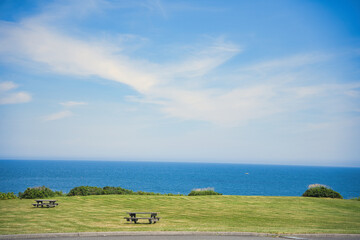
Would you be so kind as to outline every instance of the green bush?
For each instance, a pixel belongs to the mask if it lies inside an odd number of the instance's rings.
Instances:
[[[126,189],[119,187],[113,187],[107,186],[103,188],[104,194],[113,194],[126,195],[130,195],[135,193],[131,190]]]
[[[98,187],[86,186],[80,186],[72,189],[70,191],[67,195],[70,196],[80,196],[97,195],[103,195],[105,194],[103,189]]]
[[[0,200],[16,199],[18,197],[12,192],[4,193],[0,192]]]
[[[55,191],[55,196],[65,196],[65,194],[61,191]]]
[[[315,197],[332,198],[338,198],[343,199],[343,197],[337,192],[324,185],[318,184],[312,184],[314,185],[310,185],[308,189],[304,192],[302,196],[307,197]]]
[[[360,197],[356,197],[358,198],[353,198],[350,200],[360,201]]]
[[[215,192],[213,188],[204,188],[202,189],[194,189],[187,195],[190,196],[195,196],[212,195],[223,195],[220,193]]]
[[[156,195],[154,193],[141,191],[137,191],[136,193],[135,191],[135,195]]]
[[[56,195],[62,192],[58,192],[56,193],[54,192],[50,189],[44,186],[41,187],[38,187],[28,188],[23,192],[25,193],[20,192],[19,195],[20,198],[30,199],[41,198],[47,198],[57,196],[59,195]]]
[[[70,190],[70,192],[66,195],[71,196],[78,196],[99,195],[107,195],[111,194],[124,195],[163,195],[159,193],[158,193],[139,191],[135,192],[131,190],[126,189],[119,187],[113,187],[107,186],[103,188],[98,187],[86,186],[79,186],[81,187],[76,187]],[[165,195],[172,196],[176,196],[176,194],[163,194]],[[178,196],[182,194],[178,194],[177,196]]]

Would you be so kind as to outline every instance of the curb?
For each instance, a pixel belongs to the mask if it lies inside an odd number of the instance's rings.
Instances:
[[[360,234],[279,234],[265,233],[243,232],[184,232],[168,231],[158,232],[152,232],[90,232],[68,233],[54,233],[32,234],[27,234],[5,235],[0,235],[0,239],[37,239],[46,238],[69,237],[89,237],[122,236],[251,236],[274,237],[279,237],[292,239],[296,239],[296,237],[334,237],[358,237],[360,240]]]
[[[239,232],[179,232],[173,231],[153,232],[149,232],[143,231],[145,232],[90,232],[68,233],[54,233],[32,234],[27,234],[5,235],[0,235],[0,239],[37,239],[46,238],[69,237],[95,237],[116,236],[270,236],[274,237],[279,235],[275,234],[265,233]]]

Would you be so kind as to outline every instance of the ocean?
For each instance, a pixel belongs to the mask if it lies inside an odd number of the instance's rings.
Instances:
[[[27,187],[45,186],[57,191],[69,192],[72,188],[83,185],[103,187],[108,186],[121,187],[135,191],[143,191],[161,193],[188,194],[192,189],[212,187],[218,192],[227,195],[285,196],[301,196],[306,190],[308,185],[318,183],[327,185],[347,199],[360,196],[360,168],[299,166],[267,165],[235,164],[200,163],[149,162],[88,161],[18,160],[0,160],[0,192],[12,192],[16,193],[25,191]]]

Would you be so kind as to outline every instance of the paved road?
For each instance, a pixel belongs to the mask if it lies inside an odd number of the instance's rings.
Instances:
[[[272,237],[266,237],[246,236],[109,236],[105,237],[82,237],[60,238],[44,238],[46,239],[41,238],[41,240],[274,240],[274,238]]]
[[[267,237],[261,236],[217,236],[213,235],[209,236],[201,236],[195,235],[191,236],[186,236],[107,236],[85,237],[67,237],[45,238],[38,238],[44,240],[272,240],[277,239],[282,240],[280,239],[301,240],[326,240],[324,239],[333,240],[347,240],[347,239],[351,240],[360,239],[360,236],[328,236],[324,237],[318,236],[310,236],[303,237],[285,236]]]

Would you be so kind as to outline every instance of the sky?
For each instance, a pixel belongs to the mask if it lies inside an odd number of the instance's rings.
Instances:
[[[231,0],[183,1],[147,0],[122,1],[108,0],[59,1],[37,0],[0,0],[0,159],[118,160],[127,161],[164,161],[340,166],[360,167],[360,1],[259,0],[247,1]]]

